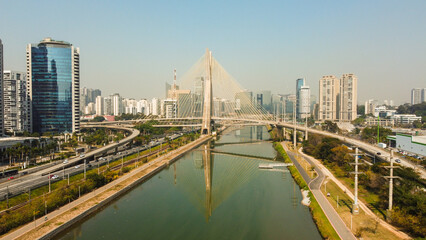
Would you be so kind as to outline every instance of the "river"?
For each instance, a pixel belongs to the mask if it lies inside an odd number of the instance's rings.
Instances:
[[[288,171],[277,171],[260,170],[258,166],[262,163],[267,163],[275,159],[276,153],[269,139],[269,134],[264,126],[250,126],[228,131],[218,140],[202,146],[188,153],[173,164],[95,214],[77,224],[56,238],[59,239],[198,239],[322,239],[312,219],[308,207],[301,205],[302,194]]]

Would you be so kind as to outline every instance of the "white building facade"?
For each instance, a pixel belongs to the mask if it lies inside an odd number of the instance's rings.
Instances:
[[[28,115],[29,111],[27,103],[26,86],[26,73],[22,72],[6,70],[3,75],[3,82],[4,120],[4,124],[5,130],[14,133],[18,132],[21,133],[25,131],[29,131]]]

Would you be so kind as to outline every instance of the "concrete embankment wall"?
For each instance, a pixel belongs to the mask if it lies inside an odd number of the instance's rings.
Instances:
[[[122,189],[88,209],[73,218],[67,222],[59,226],[38,239],[51,239],[62,232],[71,227],[75,224],[83,220],[83,219],[100,210],[114,200],[123,195],[145,181],[149,179],[158,173],[165,168],[171,163],[177,160],[185,154],[195,148],[201,145],[211,139],[211,137],[202,137],[187,145],[182,147],[185,150],[178,149],[169,161],[165,162],[142,177],[136,180]],[[135,169],[136,171],[139,169]]]

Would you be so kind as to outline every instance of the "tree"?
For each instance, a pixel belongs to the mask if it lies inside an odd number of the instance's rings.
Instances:
[[[417,120],[413,122],[413,128],[422,128],[422,124],[421,121]]]
[[[357,108],[357,114],[361,115],[365,115],[365,105],[358,105]]]
[[[328,131],[334,133],[340,132],[339,131],[340,129],[338,127],[336,123],[326,120],[323,124],[322,127],[323,130]]]
[[[93,120],[91,121],[96,122],[101,122],[105,121],[105,118],[102,116],[95,116]]]

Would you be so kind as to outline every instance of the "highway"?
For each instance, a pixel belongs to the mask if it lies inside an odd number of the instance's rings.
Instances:
[[[105,153],[111,150],[114,150],[119,147],[130,142],[131,141],[140,134],[139,130],[133,128],[129,128],[120,126],[107,126],[87,125],[83,126],[86,127],[101,127],[117,129],[124,130],[132,133],[131,134],[118,142],[114,143],[108,145],[90,152],[85,153],[84,157],[77,156],[68,159],[68,163],[64,164],[56,164],[50,167],[46,168],[41,167],[40,166],[41,170],[4,182],[0,184],[0,199],[4,199],[8,192],[10,196],[16,195],[23,192],[27,192],[30,188],[33,189],[39,186],[44,185],[48,183],[48,176],[44,175],[52,174],[62,176],[65,169],[67,175],[69,172],[70,174],[81,170],[77,169],[73,170],[75,165],[77,165],[83,162],[87,159],[94,158],[94,156],[100,155]],[[62,175],[58,174],[62,172]]]
[[[23,193],[35,188],[49,184],[49,179],[53,184],[53,182],[68,178],[68,174],[70,176],[84,172],[85,166],[86,171],[93,168],[107,164],[112,161],[140,152],[144,151],[149,149],[166,143],[166,138],[162,138],[157,141],[151,141],[148,145],[137,147],[119,152],[105,157],[86,162],[86,167],[84,162],[87,158],[101,152],[94,151],[87,155],[83,158],[77,157],[72,160],[68,160],[68,163],[64,164],[59,164],[47,169],[40,171],[0,184],[0,199],[6,199],[6,195],[10,197]],[[183,133],[179,134],[174,134],[169,137],[173,140],[181,137]],[[107,151],[105,148],[102,152]],[[117,148],[117,145],[113,146]],[[122,143],[123,139],[120,143]],[[51,171],[47,170],[51,169]]]
[[[362,141],[347,137],[325,131],[318,130],[310,128],[308,128],[308,133],[312,133],[319,134],[325,136],[336,138],[342,141],[357,147],[370,154],[376,156],[376,158],[380,158],[381,160],[389,162],[390,152],[384,149],[374,145],[366,143]],[[404,159],[399,159],[402,161],[399,164],[405,167],[412,168],[420,174],[421,178],[426,179],[426,171],[422,168]],[[295,125],[288,123],[283,122],[263,121],[266,123],[271,125],[275,125],[293,129]],[[305,126],[296,125],[297,130],[301,131],[305,131]],[[253,121],[252,119],[247,121]],[[376,153],[381,153],[379,154]]]

